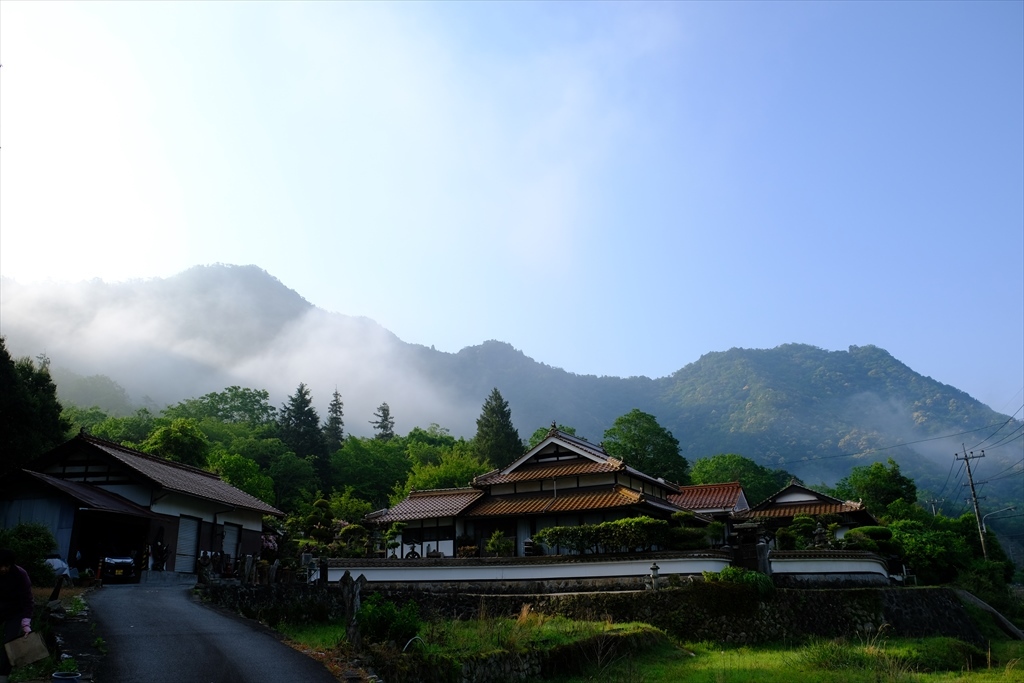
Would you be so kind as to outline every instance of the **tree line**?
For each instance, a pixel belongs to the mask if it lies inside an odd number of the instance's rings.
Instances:
[[[270,403],[268,391],[236,386],[179,402],[156,413],[144,408],[128,416],[112,416],[97,407],[60,406],[45,357],[12,359],[0,337],[0,435],[3,447],[0,473],[19,468],[83,429],[95,436],[170,460],[216,472],[232,485],[286,512],[286,527],[299,535],[357,524],[369,512],[401,501],[410,491],[468,486],[475,476],[510,464],[544,439],[550,427],[539,426],[524,443],[513,424],[510,406],[496,387],[484,400],[473,439],[457,438],[441,425],[417,426],[404,435],[394,433],[395,418],[387,401],[380,404],[372,417],[373,437],[357,437],[346,433],[343,395],[335,389],[323,419],[316,411],[309,388],[302,382],[278,409]],[[967,533],[975,518],[969,513],[958,518],[930,515],[918,504],[916,484],[892,461],[854,468],[833,487],[817,487],[842,500],[860,500],[892,533],[904,557],[927,583],[959,581],[990,586],[998,594],[1014,572],[993,534],[988,537],[992,562],[979,560],[977,535]],[[634,409],[616,419],[599,444],[612,456],[650,475],[681,484],[707,484],[740,481],[752,506],[774,494],[796,478],[784,470],[767,468],[740,454],[726,453],[698,459],[692,467],[681,454],[679,441],[649,413]],[[794,544],[804,543],[800,525],[796,525]],[[573,426],[557,425],[561,431],[576,436]],[[861,540],[867,548],[874,539]]]

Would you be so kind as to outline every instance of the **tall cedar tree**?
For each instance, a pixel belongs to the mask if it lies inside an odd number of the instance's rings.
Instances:
[[[377,420],[369,422],[377,432],[375,438],[379,440],[388,441],[394,437],[394,419],[391,417],[390,408],[387,402],[383,402],[374,414]]]
[[[496,386],[483,404],[481,415],[477,420],[477,431],[474,441],[477,456],[497,468],[504,468],[523,455],[524,447],[519,435],[512,422],[509,404],[505,401]]]
[[[329,478],[329,463],[320,427],[320,419],[313,405],[310,392],[304,383],[300,383],[296,391],[283,406],[279,414],[279,433],[281,441],[300,458],[310,458],[322,484],[325,477]]]
[[[48,368],[49,360],[42,357],[38,368],[30,358],[24,358],[14,361],[7,350],[4,339],[0,336],[0,474],[21,468],[31,460],[61,443],[65,440],[68,424],[61,416],[62,408],[56,396],[56,388],[51,379]]]
[[[323,427],[323,433],[327,454],[333,454],[343,447],[344,435],[343,409],[344,405],[340,393],[335,389],[330,403],[328,409],[328,418]]]

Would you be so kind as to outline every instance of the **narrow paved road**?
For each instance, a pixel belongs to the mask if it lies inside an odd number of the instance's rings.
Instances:
[[[194,601],[190,589],[183,585],[107,585],[89,595],[89,603],[99,636],[104,639],[108,653],[94,673],[96,683],[322,683],[338,683],[324,666],[281,643],[272,632],[257,623],[227,614]]]

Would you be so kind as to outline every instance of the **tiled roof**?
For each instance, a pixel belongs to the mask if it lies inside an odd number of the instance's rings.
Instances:
[[[646,502],[641,493],[619,486],[608,489],[571,491],[554,495],[552,493],[487,497],[466,511],[466,516],[474,517],[487,516],[498,516],[566,512],[578,512],[628,507]]]
[[[733,510],[740,499],[742,488],[739,482],[686,486],[679,487],[679,493],[668,494],[668,500],[677,506],[689,510]]]
[[[559,463],[558,462],[524,466],[504,475],[499,469],[480,476],[473,480],[475,485],[491,485],[524,481],[540,480],[583,475],[608,473],[625,470],[625,466],[619,460],[609,459],[605,462],[596,462],[585,459],[581,459],[575,462]]]
[[[390,522],[455,516],[484,494],[481,490],[469,488],[412,491],[407,498],[395,506],[383,512],[383,514],[371,513],[373,522],[386,523]]]
[[[283,516],[282,512],[253,496],[238,489],[224,481],[216,474],[140,452],[85,434],[81,434],[74,438],[105,453],[141,475],[166,489],[221,503],[276,516]]]
[[[815,502],[803,502],[788,504],[779,504],[762,508],[749,509],[735,514],[736,518],[768,518],[791,517],[799,515],[809,515],[838,514],[856,512],[867,512],[862,504],[853,502],[840,502],[819,501]]]
[[[39,480],[59,490],[75,499],[83,506],[95,510],[144,517],[154,517],[152,512],[120,496],[89,484],[67,481],[42,473],[25,470],[26,474]]]

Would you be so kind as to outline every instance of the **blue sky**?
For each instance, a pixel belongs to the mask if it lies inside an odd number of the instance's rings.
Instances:
[[[538,361],[581,374],[665,376],[711,351],[799,342],[835,350],[868,343],[881,346],[916,371],[962,389],[1007,415],[1024,404],[1024,2],[927,3],[17,3],[0,2],[0,274],[21,281],[167,277],[199,263],[257,264],[322,309],[373,318],[404,340],[451,352],[492,338],[506,341]]]

